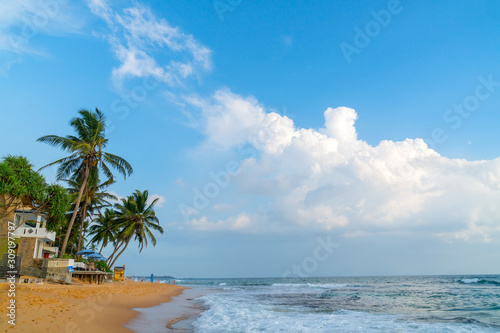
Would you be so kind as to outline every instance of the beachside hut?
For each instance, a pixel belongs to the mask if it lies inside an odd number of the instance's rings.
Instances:
[[[124,279],[125,273],[124,275],[125,270],[125,266],[115,266],[114,271],[114,280],[117,281],[123,281]]]

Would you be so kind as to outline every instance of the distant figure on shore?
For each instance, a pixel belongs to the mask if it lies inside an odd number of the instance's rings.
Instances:
[[[154,281],[154,275],[152,272],[151,276],[150,280],[151,278],[151,283],[155,282]]]
[[[141,282],[143,282],[143,280],[145,279],[141,278]]]

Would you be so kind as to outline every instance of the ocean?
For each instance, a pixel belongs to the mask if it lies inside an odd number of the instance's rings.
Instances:
[[[484,276],[431,276],[296,278],[285,279],[277,278],[229,279],[195,279],[179,280],[178,282],[194,288],[207,288],[218,291],[193,300],[205,310],[190,321],[191,329],[199,333],[222,332],[421,332],[500,332],[500,275],[486,275]]]

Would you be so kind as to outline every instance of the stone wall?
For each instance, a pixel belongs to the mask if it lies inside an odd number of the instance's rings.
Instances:
[[[20,275],[25,276],[41,277],[42,271],[43,259],[36,259],[30,258],[30,262],[31,262],[29,266],[24,265],[25,257],[23,257],[21,267]]]

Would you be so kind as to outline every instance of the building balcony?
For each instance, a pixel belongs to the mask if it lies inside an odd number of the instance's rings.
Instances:
[[[15,238],[22,238],[26,237],[35,238],[39,239],[43,241],[55,241],[56,235],[56,233],[48,230],[42,227],[37,228],[35,227],[21,227],[16,230],[13,234]]]
[[[43,249],[44,252],[48,252],[53,254],[56,255],[58,254],[59,250],[59,248],[58,247],[54,247],[44,246]]]

